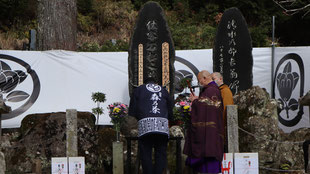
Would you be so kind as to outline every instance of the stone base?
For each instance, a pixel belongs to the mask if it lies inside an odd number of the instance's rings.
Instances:
[[[5,157],[3,153],[1,151],[0,154],[0,174],[4,174],[6,170]]]
[[[112,156],[113,160],[113,174],[123,174],[124,172],[123,154],[123,143],[121,142],[113,142],[113,158]]]

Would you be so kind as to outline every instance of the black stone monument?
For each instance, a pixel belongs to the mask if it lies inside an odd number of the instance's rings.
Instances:
[[[174,93],[174,68],[175,52],[173,43],[169,28],[163,10],[158,3],[150,1],[145,4],[140,11],[138,15],[134,29],[131,37],[129,49],[128,65],[129,83],[129,93],[131,97],[134,88],[139,86],[143,84],[145,80],[149,77],[153,77],[159,85],[165,86],[169,91],[172,97]]]
[[[219,72],[223,75],[224,83],[228,85],[232,91],[235,95],[238,91],[245,90],[251,87],[253,83],[253,75],[252,71],[253,67],[252,46],[251,39],[247,26],[247,24],[241,12],[236,8],[230,8],[224,12],[218,27],[213,52],[213,72]]]

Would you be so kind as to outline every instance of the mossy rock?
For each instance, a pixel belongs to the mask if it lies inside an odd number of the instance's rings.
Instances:
[[[45,113],[41,114],[32,114],[28,115],[25,117],[24,118],[21,123],[20,131],[20,135],[23,136],[30,130],[32,130],[30,129],[36,126],[36,125],[44,123],[48,117],[49,117],[51,113]]]
[[[64,115],[64,122],[65,120],[65,112],[58,112],[56,113],[48,113],[36,114],[32,114],[28,115],[22,120],[20,130],[21,136],[23,136],[29,132],[32,128],[38,125],[43,125],[46,120],[52,115]],[[95,123],[96,119],[94,115],[92,113],[88,112],[77,112],[77,115],[78,119],[88,120],[86,121],[93,127],[95,127]]]
[[[105,171],[109,173],[112,173],[112,155],[113,151],[112,148],[112,144],[115,140],[116,142],[116,131],[113,129],[108,127],[106,128],[100,129],[98,133],[98,160],[99,162],[98,167],[100,168],[104,168],[104,172]]]

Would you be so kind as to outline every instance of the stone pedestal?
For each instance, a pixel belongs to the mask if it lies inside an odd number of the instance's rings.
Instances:
[[[227,125],[228,143],[228,152],[231,153],[235,153],[239,152],[239,143],[238,126],[238,114],[237,105],[227,105]]]
[[[181,153],[182,163],[181,161],[182,165],[182,169],[180,170],[184,171],[186,167],[185,164],[185,160],[186,162],[187,155],[183,154],[184,147],[185,141],[184,137],[181,141]]]
[[[78,155],[78,151],[77,134],[77,110],[75,109],[67,109],[66,112],[66,134],[67,138],[66,147],[66,153],[67,157],[77,157]]]
[[[123,174],[124,172],[123,154],[123,143],[121,142],[113,142],[113,174]]]

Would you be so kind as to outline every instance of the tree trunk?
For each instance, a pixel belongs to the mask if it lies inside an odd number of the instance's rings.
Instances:
[[[38,46],[38,50],[45,50],[58,49],[69,50],[76,51],[76,43],[77,21],[77,11],[76,0],[38,0],[38,37],[37,42]]]

